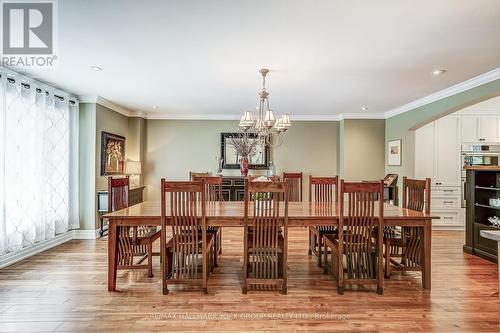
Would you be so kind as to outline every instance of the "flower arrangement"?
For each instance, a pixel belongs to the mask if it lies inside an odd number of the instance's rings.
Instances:
[[[120,160],[122,156],[122,150],[121,146],[119,142],[111,141],[109,143],[108,141],[107,149],[106,151],[109,157],[111,157],[116,160]]]
[[[248,159],[248,157],[256,153],[256,148],[259,143],[259,140],[254,138],[250,138],[247,132],[241,135],[243,136],[234,137],[229,140],[229,144],[236,152],[242,158]]]

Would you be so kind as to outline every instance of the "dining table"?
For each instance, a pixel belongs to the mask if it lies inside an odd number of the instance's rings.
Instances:
[[[116,287],[118,252],[118,229],[122,226],[161,226],[161,203],[157,201],[146,201],[126,208],[109,213],[103,216],[108,219],[108,291],[115,291]],[[422,253],[422,287],[427,290],[431,290],[431,252],[432,220],[440,217],[426,213],[384,203],[382,226],[418,227],[421,231],[422,243],[421,249]],[[334,226],[338,224],[339,218],[339,203],[303,202],[289,202],[288,209],[288,228],[316,226]],[[235,228],[244,226],[244,201],[223,201],[221,202],[210,202],[206,204],[206,222],[209,227]],[[169,208],[167,203],[166,210],[167,214],[166,223],[171,224],[168,216]],[[375,210],[375,221],[378,215],[378,204]],[[249,209],[250,218],[253,211]],[[281,203],[280,210],[284,209]],[[347,205],[343,205],[347,211]],[[282,210],[279,216],[283,216]]]

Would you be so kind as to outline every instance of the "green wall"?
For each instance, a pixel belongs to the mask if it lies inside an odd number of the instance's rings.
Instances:
[[[500,80],[496,80],[491,82],[439,100],[387,119],[385,125],[385,148],[387,149],[387,142],[396,139],[402,139],[402,166],[391,166],[387,165],[387,150],[385,153],[385,169],[386,173],[395,173],[399,175],[398,181],[401,181],[403,176],[414,177],[415,151],[414,130],[436,119],[487,99],[500,95]]]
[[[112,110],[104,106],[97,104],[96,107],[96,130],[95,134],[96,136],[95,159],[97,163],[95,164],[96,172],[96,190],[107,190],[107,178],[100,175],[101,147],[101,133],[103,131],[122,136],[126,138],[125,145],[125,149],[126,157],[128,152],[130,143],[128,139],[128,117]]]
[[[95,202],[95,166],[96,162],[95,157],[95,144],[96,122],[96,104],[90,103],[80,103],[79,108],[79,203],[80,229],[88,230],[95,229],[95,213],[96,209]]]
[[[128,117],[99,104],[91,103],[80,103],[79,126],[79,194],[80,229],[85,230],[95,230],[99,225],[97,210],[97,191],[107,189],[107,183],[106,178],[100,175],[101,145],[101,132],[104,131],[123,136],[126,138],[126,159],[144,161],[145,151],[146,127],[145,120],[137,117]]]

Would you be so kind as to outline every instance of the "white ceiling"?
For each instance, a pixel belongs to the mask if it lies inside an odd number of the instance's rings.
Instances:
[[[59,47],[57,68],[23,72],[80,96],[100,96],[122,107],[147,113],[156,113],[158,117],[214,118],[235,117],[257,105],[261,80],[258,71],[263,66],[271,69],[267,83],[271,105],[277,113],[290,113],[292,118],[364,113],[368,116],[385,112],[476,76],[500,67],[500,0],[406,0],[268,1],[261,0],[161,1],[59,0]],[[432,70],[446,68],[446,74],[436,77],[431,74]],[[92,65],[103,67],[102,73],[88,69]]]

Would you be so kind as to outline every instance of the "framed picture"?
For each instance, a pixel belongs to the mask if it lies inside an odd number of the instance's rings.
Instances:
[[[231,145],[229,144],[230,140],[236,139],[241,136],[241,133],[221,133],[221,152],[223,169],[240,169],[240,161],[241,157]],[[269,165],[269,160],[270,152],[268,146],[261,145],[257,145],[255,149],[255,153],[249,157],[249,169],[267,169]],[[250,138],[254,140],[258,140],[257,134],[250,134]]]
[[[393,140],[388,142],[388,165],[391,166],[401,166],[402,157],[401,152],[402,139],[397,139],[397,140]]]
[[[110,175],[119,175],[124,174],[125,158],[125,137],[102,131],[101,136],[101,176]]]

